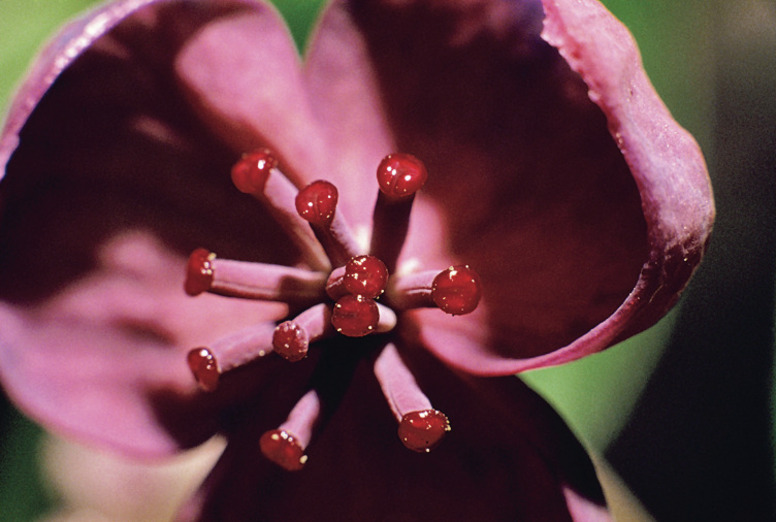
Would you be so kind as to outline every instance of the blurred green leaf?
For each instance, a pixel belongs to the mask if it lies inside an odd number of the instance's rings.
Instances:
[[[50,507],[51,501],[43,486],[37,464],[37,454],[43,430],[7,405],[2,409],[3,417],[0,421],[0,519],[4,522],[25,522],[36,519]]]

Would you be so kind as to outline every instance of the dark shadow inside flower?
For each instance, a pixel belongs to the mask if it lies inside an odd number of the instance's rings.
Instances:
[[[326,347],[333,367],[342,368],[342,361],[350,359],[346,373],[353,372],[349,384],[330,391],[338,404],[310,451],[304,472],[288,474],[262,457],[256,440],[270,426],[264,418],[234,433],[227,450],[195,500],[203,520],[370,520],[379,512],[379,520],[570,520],[562,487],[569,487],[582,497],[603,506],[603,496],[593,470],[578,442],[546,404],[518,380],[511,377],[495,379],[466,378],[451,371],[421,349],[403,350],[406,362],[419,377],[421,386],[439,399],[439,406],[451,414],[455,425],[444,444],[430,453],[413,453],[396,442],[395,421],[382,399],[367,357],[357,356],[345,347]]]
[[[131,230],[150,230],[168,246],[183,255],[204,243],[228,256],[292,265],[298,256],[292,245],[281,239],[280,228],[248,197],[237,195],[227,175],[235,156],[192,112],[170,65],[182,44],[207,20],[234,13],[235,8],[187,4],[187,8],[168,6],[155,9],[153,25],[141,15],[126,21],[92,47],[59,77],[55,86],[45,95],[20,134],[22,145],[10,160],[0,193],[3,225],[0,235],[0,296],[9,301],[29,304],[42,300],[94,267],[96,247],[116,234]]]
[[[193,447],[203,442],[215,433],[235,434],[244,431],[248,425],[259,424],[262,428],[262,432],[274,428],[280,424],[297,401],[307,390],[318,366],[321,351],[317,350],[308,357],[290,366],[288,362],[278,357],[262,358],[233,370],[219,385],[218,393],[198,395],[194,401],[191,396],[168,388],[149,388],[147,400],[152,404],[157,421],[183,447]],[[347,386],[347,371],[335,373],[342,378],[340,385]]]

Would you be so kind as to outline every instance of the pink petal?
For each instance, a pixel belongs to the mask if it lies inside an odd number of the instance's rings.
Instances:
[[[304,88],[301,69],[301,61],[287,28],[274,8],[261,2],[249,2],[250,9],[241,10],[207,25],[185,42],[175,59],[175,70],[194,107],[210,128],[214,129],[235,151],[244,152],[260,146],[270,147],[281,159],[280,169],[288,176],[302,185],[317,179],[328,177],[327,169],[336,167],[325,147],[311,112],[312,101]]]
[[[312,108],[324,139],[331,164],[336,167],[326,173],[331,182],[345,189],[340,191],[340,204],[348,219],[359,224],[369,224],[377,193],[376,174],[377,166],[384,156],[397,151],[387,120],[376,73],[369,51],[366,36],[354,25],[349,12],[351,6],[346,2],[337,1],[331,3],[323,13],[305,58],[305,77],[310,98],[315,101]]]
[[[87,276],[76,280],[45,302],[19,309],[3,303],[0,312],[3,326],[0,356],[0,375],[9,394],[33,416],[66,433],[141,456],[156,456],[201,443],[222,427],[213,409],[230,400],[226,396],[203,402],[186,363],[186,351],[232,332],[238,325],[273,319],[285,312],[274,307],[239,301],[227,301],[207,295],[192,300],[182,292],[184,259],[170,254],[149,236],[136,233],[105,243],[99,253],[99,265]],[[260,386],[269,385],[265,376]],[[121,412],[116,416],[105,412]]]

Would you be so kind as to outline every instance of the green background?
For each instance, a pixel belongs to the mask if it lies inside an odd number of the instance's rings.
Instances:
[[[659,520],[766,520],[774,517],[773,440],[770,421],[776,252],[776,97],[776,6],[772,0],[648,0],[607,0],[603,2],[630,28],[641,47],[645,66],[656,88],[677,119],[695,135],[708,158],[720,215],[708,257],[678,308],[654,328],[603,353],[567,366],[529,373],[524,378],[551,401],[590,448],[606,456],[645,505]],[[98,2],[87,0],[0,0],[0,107],[6,107],[12,92],[39,46],[67,18]],[[37,479],[35,457],[40,430],[5,403],[0,420],[0,521],[28,521],[47,508],[47,499]],[[301,47],[321,0],[277,0]]]

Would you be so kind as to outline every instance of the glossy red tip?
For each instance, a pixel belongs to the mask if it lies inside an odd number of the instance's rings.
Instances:
[[[261,437],[259,441],[261,451],[266,458],[288,471],[296,471],[301,470],[307,460],[304,450],[291,433],[281,429],[266,431]]]
[[[398,428],[398,434],[401,441],[407,448],[417,452],[429,452],[438,445],[446,432],[450,431],[450,426],[447,416],[437,410],[412,411],[403,416]]]
[[[205,391],[214,391],[218,385],[220,374],[216,359],[209,349],[201,347],[192,350],[188,353],[187,358],[188,365],[200,387]]]
[[[214,253],[202,248],[198,248],[192,252],[188,260],[186,276],[184,287],[185,292],[191,296],[196,296],[210,289],[212,284],[214,275],[212,263],[216,256]]]
[[[324,180],[320,180],[312,183],[298,192],[295,201],[296,210],[301,217],[312,224],[325,225],[329,223],[333,220],[338,199],[338,191],[334,185]]]
[[[262,193],[271,170],[276,167],[278,163],[277,159],[269,149],[263,148],[250,153],[244,154],[240,160],[232,167],[231,174],[232,180],[235,186],[243,193],[251,194]]]
[[[481,284],[478,274],[466,265],[460,265],[451,267],[437,275],[432,282],[432,298],[435,304],[446,313],[453,315],[460,315],[467,314],[475,310],[481,298]]]
[[[377,170],[377,178],[380,189],[384,194],[393,198],[401,198],[413,195],[426,183],[428,176],[427,171],[423,163],[412,155],[401,153],[395,153],[387,156],[380,163]]]
[[[301,360],[307,355],[309,344],[309,337],[305,329],[299,326],[292,321],[285,321],[277,326],[274,331],[272,341],[275,352],[292,363]]]
[[[375,298],[382,294],[386,288],[389,275],[386,266],[378,257],[366,255],[352,257],[345,266],[344,284],[345,288],[350,294],[361,295],[368,298]]]
[[[350,337],[362,337],[374,331],[378,324],[380,315],[377,305],[373,299],[368,298],[358,295],[346,295],[338,300],[335,304],[332,311],[331,322],[337,332]]]

